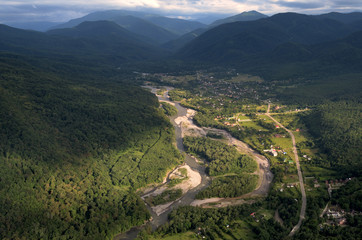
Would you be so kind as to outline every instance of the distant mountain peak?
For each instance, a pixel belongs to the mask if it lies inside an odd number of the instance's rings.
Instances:
[[[217,20],[211,24],[209,25],[213,27],[223,24],[240,21],[252,21],[268,17],[268,16],[261,13],[257,11],[253,10],[251,11],[246,11],[236,15],[222,19]]]
[[[206,27],[205,25],[195,21],[191,21],[166,17],[145,12],[139,12],[123,10],[109,10],[103,11],[94,12],[80,18],[74,19],[66,23],[54,27],[53,29],[66,28],[71,28],[85,21],[93,21],[106,20],[114,22],[126,29],[134,33],[142,36],[156,44],[162,44],[171,40],[175,39],[179,36],[192,31],[196,29]]]

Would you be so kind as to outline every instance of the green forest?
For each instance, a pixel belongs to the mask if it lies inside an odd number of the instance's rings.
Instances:
[[[362,142],[362,103],[356,99],[351,100],[329,101],[317,106],[315,111],[304,119],[308,126],[312,134],[316,137],[317,141],[321,147],[329,156],[327,164],[334,167],[339,167],[343,166],[343,171],[359,173],[362,160],[360,151]]]
[[[214,178],[210,186],[204,190],[199,192],[196,196],[197,199],[202,199],[216,197],[228,198],[241,196],[246,193],[250,192],[255,189],[258,179],[258,175],[244,174],[238,174],[240,175],[227,176]]]
[[[174,130],[167,118],[159,108],[157,99],[154,95],[131,84],[126,75],[119,75],[109,81],[108,73],[89,68],[90,75],[76,70],[77,66],[69,66],[58,72],[48,70],[54,62],[43,63],[41,69],[22,56],[2,54],[0,64],[0,223],[0,239],[111,239],[116,234],[126,230],[135,225],[143,224],[150,216],[142,201],[135,193],[135,189],[154,182],[160,182],[168,170],[180,163],[182,157],[172,144],[174,137]]]
[[[177,114],[177,110],[176,107],[168,103],[165,102],[161,102],[163,103],[161,104],[165,114],[168,116],[173,116]]]
[[[253,159],[246,155],[242,155],[238,153],[235,147],[227,145],[226,143],[208,138],[200,137],[186,137],[183,139],[183,143],[188,153],[195,154],[203,158],[208,162],[207,170],[210,176],[214,176],[221,175],[229,173],[243,173],[245,172],[250,173],[255,171],[257,167],[256,163]]]
[[[205,238],[210,239],[233,239],[256,238],[264,240],[271,239],[282,239],[286,234],[285,229],[271,219],[268,219],[262,214],[257,213],[257,210],[262,206],[260,202],[252,204],[246,204],[221,208],[201,208],[186,206],[173,211],[169,216],[170,221],[155,232],[152,239],[161,239],[161,238],[176,234],[184,233],[188,231],[192,231],[192,235],[197,239],[201,239]],[[138,239],[148,239],[149,237],[147,233],[142,236]]]

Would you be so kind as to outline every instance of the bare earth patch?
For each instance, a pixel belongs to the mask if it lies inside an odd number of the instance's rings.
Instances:
[[[182,189],[183,193],[186,193],[187,191],[196,187],[201,183],[201,176],[198,172],[191,169],[190,166],[186,165],[183,166],[179,168],[182,169],[186,169],[187,171],[187,175],[188,179],[187,179],[173,187],[171,188],[173,189],[177,189],[175,188]],[[171,179],[171,176],[170,177]]]
[[[166,190],[171,189],[181,189],[183,193],[184,194],[191,189],[195,188],[196,187],[200,184],[201,184],[201,176],[198,172],[191,169],[190,166],[186,165],[182,165],[177,168],[170,173],[168,177],[169,179],[178,178],[179,176],[179,170],[182,169],[186,169],[187,173],[187,179],[176,185],[171,188],[168,187],[167,184],[163,185],[151,192],[147,194],[142,196],[143,201],[146,197],[159,195],[162,193]],[[168,210],[168,208],[176,201],[174,201],[161,205],[153,206],[152,209],[158,216]]]
[[[222,198],[209,198],[207,199],[199,200],[195,200],[189,205],[194,206],[200,206],[204,204],[219,202],[220,201],[224,199]]]
[[[186,116],[176,118],[175,121],[175,123],[181,127],[182,135],[182,137],[186,136],[190,136],[199,137],[206,136],[206,133],[204,129],[197,126],[193,123],[193,120],[192,120],[196,113],[196,111],[191,109],[187,109],[187,113]]]
[[[161,103],[164,102],[169,104],[173,106],[175,106],[175,103],[170,101],[164,100],[160,100]]]

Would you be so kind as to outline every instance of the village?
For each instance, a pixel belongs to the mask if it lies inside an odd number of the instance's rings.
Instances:
[[[280,196],[289,197],[293,199],[297,205],[301,204],[300,191],[301,187],[296,170],[297,166],[292,147],[292,139],[288,131],[292,131],[296,139],[298,153],[303,172],[313,176],[311,182],[305,178],[305,186],[309,196],[324,192],[331,197],[332,191],[344,186],[349,179],[336,179],[330,178],[326,186],[320,183],[324,181],[317,176],[326,170],[318,170],[315,174],[307,170],[304,166],[312,166],[323,158],[313,141],[308,135],[308,128],[299,120],[312,109],[306,106],[284,105],[274,99],[269,90],[274,87],[272,83],[265,84],[261,81],[254,79],[248,82],[242,81],[236,82],[232,81],[233,77],[226,79],[220,79],[206,73],[198,73],[197,76],[188,76],[184,78],[185,84],[191,86],[196,81],[199,85],[195,88],[191,87],[177,88],[169,92],[170,97],[185,107],[196,110],[194,118],[196,125],[227,130],[232,136],[244,142],[250,146],[257,152],[268,158],[273,166],[279,169],[283,174],[275,188]],[[346,226],[347,222],[347,216],[353,214],[360,214],[353,211],[347,211],[336,205],[327,205],[323,217],[323,227],[332,226]],[[161,75],[162,82],[170,82],[176,76]],[[225,142],[222,136],[210,134],[206,137],[217,138]],[[198,231],[198,236],[202,237],[202,231]],[[271,121],[270,115],[278,121]]]

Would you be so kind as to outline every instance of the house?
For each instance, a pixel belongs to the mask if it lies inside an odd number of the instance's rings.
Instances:
[[[278,155],[277,151],[274,149],[272,149],[271,152],[274,157],[277,157]]]
[[[264,152],[269,152],[275,157],[279,156],[278,155],[277,151],[275,149],[271,148],[271,149],[264,150]]]
[[[339,225],[343,225],[346,224],[347,220],[346,218],[341,218],[339,221]]]

